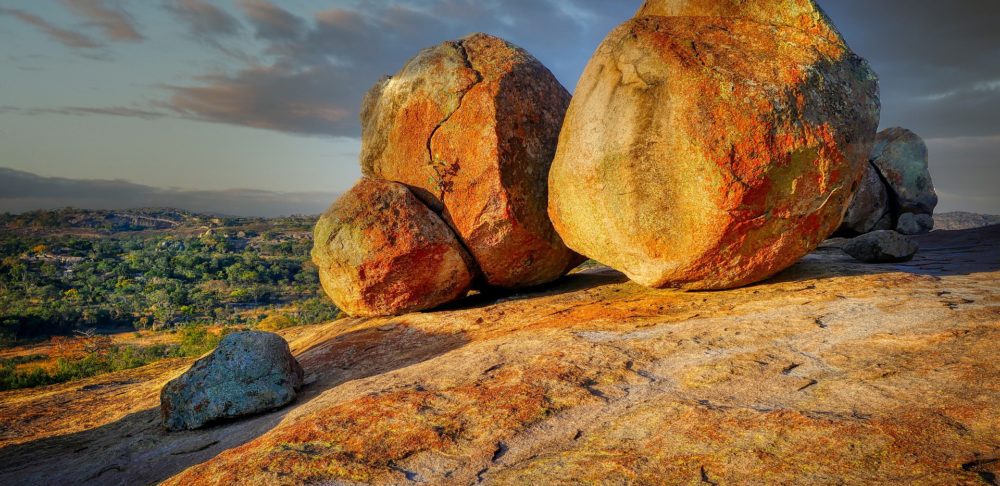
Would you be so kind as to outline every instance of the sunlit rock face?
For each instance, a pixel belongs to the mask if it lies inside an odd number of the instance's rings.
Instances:
[[[363,179],[331,207],[320,219],[315,227],[312,259],[319,269],[320,280],[326,292],[340,309],[353,316],[384,316],[431,309],[465,295],[469,290],[474,274],[470,267],[471,260],[447,225],[400,183]]]
[[[496,37],[478,34],[423,50],[392,77],[384,78],[367,95],[362,109],[363,145],[361,160],[364,175],[406,184],[450,225],[476,261],[487,285],[513,289],[545,283],[560,277],[582,260],[566,247],[547,216],[547,176],[570,95],[547,69],[527,52]]]
[[[568,247],[619,270],[644,286],[718,289],[742,286],[770,277],[810,251],[838,227],[869,156],[879,120],[878,80],[866,62],[851,51],[823,13],[812,1],[795,0],[750,2],[648,1],[637,17],[614,29],[598,49],[581,78],[565,120],[549,181],[549,214]]]

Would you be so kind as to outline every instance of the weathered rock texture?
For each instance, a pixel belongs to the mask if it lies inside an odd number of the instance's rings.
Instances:
[[[873,231],[894,229],[893,214],[891,210],[888,191],[879,174],[873,166],[866,164],[864,176],[855,192],[838,233],[853,235],[864,234]]]
[[[227,335],[212,353],[200,359],[186,372],[163,387],[160,397],[160,408],[164,427],[174,431],[200,428],[212,422],[266,412],[283,406],[294,400],[303,382],[303,370],[291,353],[287,342],[277,334],[262,332],[242,332]]]
[[[938,200],[928,168],[928,152],[924,141],[917,135],[906,129],[897,127],[888,129],[878,133],[873,151],[872,162],[879,170],[889,186],[898,208],[898,214],[912,213],[932,215]]]
[[[393,77],[381,80],[367,95],[362,109],[363,145],[361,159],[364,175],[406,184],[448,222],[476,260],[488,285],[511,288],[541,284],[557,279],[582,260],[566,248],[547,216],[547,176],[570,95],[547,69],[527,52],[493,36],[476,34],[455,42],[448,42],[421,52]]]
[[[905,213],[900,216],[896,227],[896,231],[905,235],[916,235],[928,233],[934,229],[934,220],[932,216],[928,214]]]
[[[964,232],[937,232],[916,237],[923,250],[910,262],[888,266],[863,265],[836,249],[820,248],[765,285],[708,293],[650,290],[603,266],[572,274],[547,290],[440,312],[379,319],[350,319],[281,331],[305,369],[307,385],[292,405],[272,413],[182,434],[169,434],[157,424],[157,391],[190,361],[176,360],[65,384],[0,393],[0,484],[314,484],[791,484],[895,484],[976,485],[1000,471],[1000,365],[996,350],[1000,335],[1000,226]]]
[[[640,11],[640,16],[615,29],[596,52],[581,79],[566,118],[550,176],[550,216],[569,247],[621,271],[639,283],[650,286],[713,289],[736,287],[768,278],[809,252],[838,227],[871,150],[879,117],[876,78],[865,61],[854,55],[812,1],[730,2],[649,1]]]
[[[332,206],[319,220],[314,231],[313,261],[318,267],[322,286],[339,308],[353,316],[391,315],[430,309],[459,298],[468,292],[474,276],[469,257],[449,227],[404,186],[393,182],[363,179]]]
[[[910,238],[894,231],[881,230],[864,234],[853,239],[843,246],[843,251],[857,260],[869,263],[897,263],[911,260],[920,247]]]

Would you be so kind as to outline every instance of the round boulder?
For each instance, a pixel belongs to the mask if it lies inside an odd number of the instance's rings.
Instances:
[[[195,362],[187,372],[165,385],[161,392],[161,413],[164,427],[172,431],[196,429],[217,421],[255,414],[279,408],[294,400],[303,382],[303,370],[290,352],[287,342],[276,334],[264,332],[242,332],[226,335],[213,352]]]
[[[843,251],[857,260],[868,263],[897,263],[911,260],[920,247],[910,238],[894,231],[880,230],[859,236],[847,242],[843,247]]]
[[[855,192],[838,233],[852,235],[857,235],[867,233],[871,231],[892,229],[892,213],[887,189],[876,169],[869,164],[866,164],[864,176]]]
[[[919,235],[931,232],[934,228],[935,223],[933,217],[927,214],[905,213],[900,216],[897,224],[896,231],[905,235]]]
[[[314,231],[313,261],[318,267],[323,288],[340,309],[352,316],[387,316],[430,309],[464,296],[470,287],[474,274],[470,267],[469,257],[449,227],[404,186],[393,182],[364,179],[336,202],[319,220]]]
[[[597,50],[581,78],[566,117],[550,175],[550,215],[559,233],[572,249],[625,273],[634,281],[648,286],[722,290],[763,280],[789,266],[816,247],[838,227],[870,153],[879,118],[878,80],[865,61],[853,54],[817,6],[810,0],[760,1],[675,1],[648,1],[638,16],[615,29]]]
[[[555,280],[583,260],[565,246],[547,216],[547,177],[570,95],[540,62],[523,50],[495,37],[478,33],[457,41],[449,42],[421,51],[394,76],[383,79],[367,94],[362,107],[362,170],[366,176],[406,184],[453,228],[476,261],[488,285],[507,288],[527,287]]]
[[[907,129],[897,127],[888,129],[878,133],[873,151],[872,162],[878,169],[890,188],[900,213],[911,213],[932,215],[938,200],[929,171],[928,162],[928,150],[922,138]]]

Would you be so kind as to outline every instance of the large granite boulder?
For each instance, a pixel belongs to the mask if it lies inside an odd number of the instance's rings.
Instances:
[[[816,4],[810,0],[758,1],[647,1],[637,17],[615,29],[594,54],[579,83],[565,121],[550,175],[550,217],[570,248],[623,272],[636,281],[647,286],[716,289],[735,287],[762,280],[787,267],[812,250],[838,227],[871,151],[879,117],[878,80],[866,62],[852,52]]]
[[[860,261],[870,263],[897,263],[911,260],[919,248],[916,242],[910,238],[894,231],[881,230],[871,232],[857,237],[847,242],[842,248],[845,253]]]
[[[423,50],[392,77],[384,78],[367,95],[362,107],[362,169],[365,176],[405,183],[452,227],[476,261],[488,286],[515,288],[545,283],[560,277],[582,260],[562,243],[547,216],[547,176],[570,95],[540,62],[523,50],[498,38],[476,33],[468,37]]]
[[[403,185],[387,181],[364,179],[332,205],[315,226],[312,259],[318,267],[322,286],[338,307],[352,316],[376,316],[393,315],[430,309],[459,298],[468,292],[474,276],[470,258],[449,227]]]
[[[888,129],[878,133],[872,155],[872,161],[888,184],[900,214],[911,213],[932,215],[938,200],[928,168],[928,151],[925,143],[919,136],[906,129],[897,127]]]
[[[161,392],[161,412],[164,427],[173,431],[196,429],[217,421],[255,414],[279,408],[294,400],[303,382],[303,370],[290,352],[287,342],[276,334],[264,332],[241,332],[227,335],[213,352],[197,361],[187,372],[165,385]]]
[[[879,230],[886,230],[893,229],[893,218],[888,191],[877,170],[869,164],[865,165],[865,174],[855,192],[838,233],[850,235],[857,235]]]

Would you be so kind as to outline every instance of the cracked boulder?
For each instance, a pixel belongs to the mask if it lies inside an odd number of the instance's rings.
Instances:
[[[164,427],[173,431],[197,429],[213,422],[261,413],[279,408],[294,400],[303,383],[303,370],[290,351],[287,342],[277,334],[262,332],[242,332],[226,335],[212,353],[196,361],[187,372],[165,385],[161,392],[161,413]]]
[[[431,309],[463,296],[468,292],[474,275],[468,255],[449,227],[402,184],[365,178],[342,197],[319,219],[314,231],[313,262],[318,266],[321,283],[326,292],[340,309],[353,316],[388,316]]]
[[[865,173],[855,192],[838,233],[848,235],[858,235],[879,230],[888,230],[893,228],[893,215],[891,210],[888,191],[877,170],[869,164],[865,164]]]
[[[877,78],[865,61],[853,53],[820,9],[812,0],[716,1],[649,0],[636,17],[613,30],[593,56],[578,85],[566,117],[550,175],[549,213],[568,247],[625,273],[634,281],[649,286],[694,289],[727,289],[769,278],[811,251],[838,227],[871,151],[880,113]]]
[[[888,184],[900,215],[908,213],[932,215],[938,200],[929,171],[928,162],[928,150],[922,138],[907,129],[897,127],[888,129],[878,133],[872,155],[872,161]]]
[[[563,244],[547,216],[547,176],[570,95],[540,62],[523,50],[495,37],[478,34],[423,50],[395,75],[381,80],[367,95],[362,106],[362,170],[366,176],[405,184],[446,221],[472,255],[487,285],[506,288],[518,288],[546,283],[560,277],[582,260]]]

